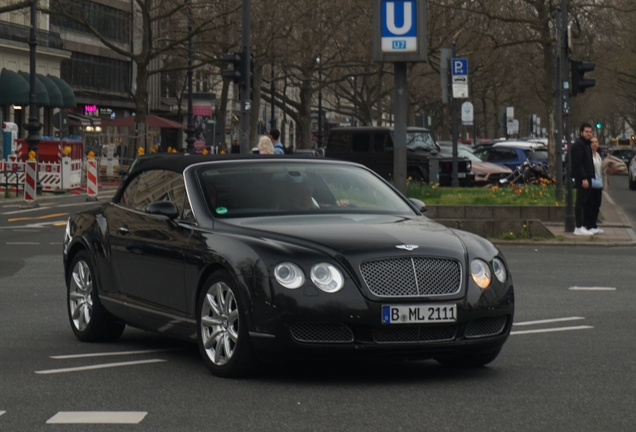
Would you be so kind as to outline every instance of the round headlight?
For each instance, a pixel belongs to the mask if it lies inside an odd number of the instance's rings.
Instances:
[[[304,274],[302,270],[297,265],[290,262],[284,262],[277,265],[274,270],[274,274],[276,279],[279,284],[286,288],[291,289],[296,289],[300,287],[304,284],[305,280]]]
[[[494,258],[492,262],[492,266],[496,277],[499,281],[503,283],[506,279],[507,277],[507,273],[506,269],[502,260],[498,258]]]
[[[480,259],[476,259],[471,262],[471,275],[474,281],[480,288],[485,289],[490,285],[491,281],[491,272],[490,268],[486,262]]]
[[[310,275],[312,282],[320,289],[328,293],[333,293],[338,291],[344,286],[344,278],[341,272],[334,266],[327,263],[319,263],[312,267]]]

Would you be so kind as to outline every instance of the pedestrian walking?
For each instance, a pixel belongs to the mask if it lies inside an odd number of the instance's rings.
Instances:
[[[575,185],[577,192],[575,207],[575,224],[574,235],[589,236],[595,233],[586,228],[587,223],[586,216],[589,217],[590,212],[591,182],[595,175],[594,170],[594,164],[590,147],[592,136],[592,126],[588,123],[583,123],[580,128],[580,134],[572,148],[571,160],[572,174],[575,180]]]
[[[280,131],[275,128],[270,129],[270,130],[268,135],[272,142],[274,147],[274,154],[280,155],[284,155],[285,153],[285,149],[284,145],[280,142]]]
[[[259,154],[264,155],[270,155],[275,154],[275,150],[271,139],[267,136],[263,135],[264,136],[260,136],[257,146]]]

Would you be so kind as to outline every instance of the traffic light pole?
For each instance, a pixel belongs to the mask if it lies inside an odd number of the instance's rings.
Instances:
[[[556,21],[558,50],[556,74],[556,93],[555,98],[556,102],[555,113],[555,121],[556,125],[555,134],[555,166],[556,188],[555,197],[557,201],[562,201],[564,197],[563,184],[563,119],[563,90],[562,67],[562,47],[564,34],[562,30],[561,13],[560,6],[557,6],[557,16]]]
[[[250,22],[251,0],[242,0],[242,40],[243,48],[242,50],[243,60],[241,64],[241,74],[243,78],[241,90],[241,107],[240,130],[240,153],[246,154],[251,152],[251,147],[249,142],[250,132],[251,101],[250,98],[251,93],[250,66],[251,51],[250,32]]]
[[[567,38],[568,19],[567,6],[567,0],[561,0],[561,29],[560,66],[562,85],[561,84],[562,94],[562,104],[561,108],[562,112],[563,136],[567,147],[566,186],[566,204],[564,226],[564,231],[570,233],[574,231],[575,225],[575,221],[573,205],[573,197],[571,157],[570,122],[570,107],[569,105],[570,93],[569,72],[568,74],[569,64]]]

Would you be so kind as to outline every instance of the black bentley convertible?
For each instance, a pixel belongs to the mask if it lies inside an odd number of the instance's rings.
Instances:
[[[205,364],[215,375],[238,376],[248,372],[260,361],[272,361],[280,357],[355,355],[438,360],[442,365],[481,366],[495,360],[508,336],[513,322],[514,298],[512,279],[501,252],[488,241],[473,234],[444,227],[423,216],[424,203],[407,199],[377,175],[358,164],[322,159],[281,156],[147,156],[136,163],[112,201],[70,217],[64,241],[64,264],[68,294],[68,314],[73,332],[81,341],[104,341],[119,338],[126,324],[198,343]]]

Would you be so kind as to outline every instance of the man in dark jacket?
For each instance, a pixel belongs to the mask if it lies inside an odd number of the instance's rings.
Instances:
[[[577,190],[577,195],[575,205],[575,226],[574,234],[587,236],[595,234],[586,228],[586,222],[584,218],[587,213],[586,208],[589,202],[591,193],[591,179],[595,176],[593,160],[590,145],[593,133],[591,124],[587,123],[583,123],[580,128],[580,135],[572,147],[571,162],[572,175],[575,180],[575,186]]]

